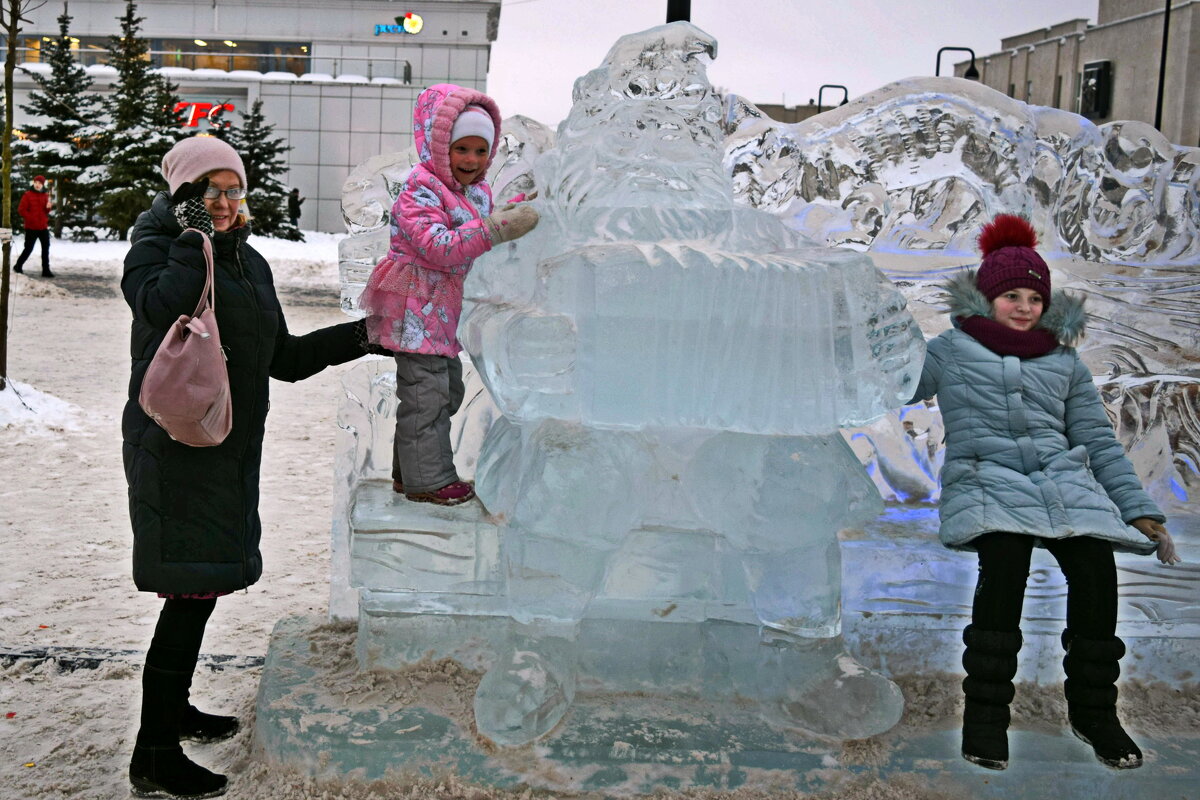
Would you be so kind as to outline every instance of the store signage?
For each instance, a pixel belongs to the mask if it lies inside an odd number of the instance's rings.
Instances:
[[[231,123],[220,118],[225,111],[235,111],[235,106],[231,103],[188,102],[184,101],[176,104],[174,111],[182,120],[181,127],[197,127],[201,119],[207,119],[211,127],[229,128]]]
[[[414,35],[419,33],[423,27],[423,19],[420,15],[410,12],[395,18],[396,25],[384,24],[379,24],[375,25],[374,35],[378,36],[382,34],[409,34]]]

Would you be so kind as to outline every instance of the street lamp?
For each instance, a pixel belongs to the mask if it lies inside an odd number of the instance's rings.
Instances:
[[[975,54],[971,48],[963,47],[941,47],[937,53],[937,59],[935,67],[935,76],[940,75],[940,62],[943,51],[960,51],[969,53],[972,61],[964,73],[963,78],[970,80],[978,80],[980,76],[978,71],[975,66]]]
[[[824,84],[820,86],[818,93],[817,106],[817,114],[821,113],[822,105],[823,105],[822,98],[823,91],[827,88],[836,89],[841,89],[843,92],[843,99],[839,105],[845,105],[848,101],[848,91],[844,85]]]
[[[666,23],[677,21],[690,21],[690,0],[668,0],[667,5],[667,12]]]

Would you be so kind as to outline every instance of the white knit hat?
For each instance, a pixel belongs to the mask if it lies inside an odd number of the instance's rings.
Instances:
[[[468,136],[477,136],[485,140],[490,150],[494,142],[495,136],[495,124],[490,114],[481,106],[472,104],[467,106],[456,119],[452,128],[450,142],[451,143]]]
[[[196,136],[178,141],[162,160],[161,171],[169,186],[172,196],[183,183],[192,182],[211,172],[226,169],[235,172],[238,176],[242,187],[247,189],[247,180],[242,160],[236,151],[226,142],[211,136]]]

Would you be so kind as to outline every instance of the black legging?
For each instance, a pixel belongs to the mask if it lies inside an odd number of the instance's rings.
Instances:
[[[165,599],[148,652],[142,678],[143,695],[139,731],[135,743],[140,747],[178,747],[180,716],[187,707],[190,687],[207,620],[215,607],[216,599]]]
[[[172,669],[194,668],[196,655],[198,655],[207,621],[215,607],[216,599],[182,599],[168,598],[164,602],[147,656],[147,663]],[[191,667],[185,663],[157,664],[157,651],[166,648],[179,653],[185,658],[191,656]]]
[[[1073,636],[1094,639],[1107,639],[1115,635],[1117,610],[1117,578],[1112,543],[1092,537],[1081,536],[1067,539],[1041,539],[1044,546],[1056,559],[1067,581],[1067,601],[1066,624]],[[1037,540],[1034,536],[992,531],[973,540],[979,555],[979,574],[972,610],[972,622],[979,630],[1014,631],[1019,629],[1032,551]]]

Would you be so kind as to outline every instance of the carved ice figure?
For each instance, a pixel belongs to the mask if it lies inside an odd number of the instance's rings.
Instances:
[[[780,215],[817,240],[858,249],[973,253],[973,239],[982,223],[999,212],[1028,214],[1046,247],[1095,261],[1193,266],[1200,255],[1200,149],[1173,145],[1151,125],[1122,120],[1098,126],[1078,115],[1057,109],[1028,105],[978,83],[955,78],[909,78],[878,89],[830,111],[793,124],[776,123],[740,97],[729,96],[723,123],[728,134],[725,162],[740,202]]]
[[[903,705],[897,687],[847,656],[840,638],[840,561],[836,532],[879,513],[879,496],[837,428],[874,419],[907,399],[919,372],[923,341],[901,297],[863,255],[813,246],[769,214],[735,204],[722,164],[722,107],[704,72],[717,42],[689,23],[675,23],[618,39],[602,66],[576,81],[572,110],[534,169],[541,223],[532,233],[479,259],[466,284],[467,305],[459,335],[502,413],[484,442],[477,469],[477,493],[503,530],[503,569],[512,630],[475,695],[479,731],[501,744],[518,744],[544,735],[564,716],[575,691],[581,620],[601,618],[640,634],[622,646],[651,650],[683,629],[696,632],[682,649],[741,664],[744,654],[720,653],[708,623],[725,621],[762,630],[752,668],[729,678],[730,685],[757,693],[770,719],[819,734],[855,738],[886,730],[898,720]],[[622,685],[622,675],[591,675],[605,685]],[[658,654],[665,663],[684,655],[665,646]]]

